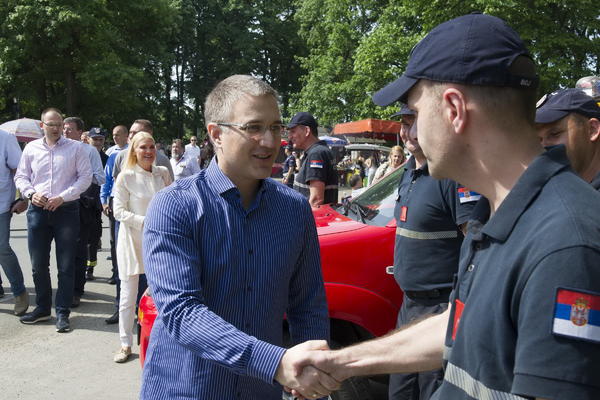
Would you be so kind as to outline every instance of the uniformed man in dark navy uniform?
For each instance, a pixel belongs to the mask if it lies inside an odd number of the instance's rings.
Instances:
[[[318,139],[318,126],[316,121],[310,113],[300,112],[295,115],[287,126],[288,130],[288,136],[294,147],[305,151],[299,170],[295,177],[293,187],[308,198],[312,208],[320,204],[338,203],[338,176],[335,168],[333,154],[325,142]]]
[[[426,316],[442,313],[447,309],[453,278],[458,269],[459,253],[463,238],[461,226],[467,222],[475,203],[481,197],[449,179],[438,180],[429,175],[426,158],[418,142],[417,130],[414,124],[414,112],[404,105],[398,114],[402,116],[400,136],[411,155],[405,166],[405,171],[400,181],[395,213],[397,227],[396,232],[394,264],[394,277],[404,293],[403,303],[398,316],[397,328],[400,328]],[[424,400],[429,399],[442,382],[444,372],[440,369],[413,374],[394,374],[390,376],[389,393],[389,400]]]
[[[535,127],[536,77],[535,65],[522,40],[503,20],[489,15],[471,14],[445,22],[436,27],[413,49],[404,75],[375,94],[372,99],[382,107],[400,100],[416,112],[420,145],[426,157],[429,171],[433,177],[454,179],[482,195],[474,211],[478,218],[469,222],[467,234],[462,245],[458,273],[451,296],[449,310],[384,337],[336,351],[311,351],[295,366],[314,365],[341,380],[354,375],[424,371],[445,366],[444,381],[432,398],[436,400],[473,399],[600,399],[600,329],[600,194],[572,172],[564,146],[557,146],[547,151],[541,146]]]
[[[536,126],[543,146],[553,146],[559,144],[564,144],[572,167],[586,182],[590,182],[596,190],[600,190],[600,107],[595,100],[580,89],[563,89],[544,96],[538,103],[538,108],[536,114]]]

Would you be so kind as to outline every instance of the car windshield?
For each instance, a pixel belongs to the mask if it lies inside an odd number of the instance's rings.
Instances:
[[[341,205],[338,211],[357,221],[370,225],[379,226],[386,226],[394,217],[394,210],[399,182],[405,168],[399,168],[374,185],[369,187],[357,197],[353,198]]]

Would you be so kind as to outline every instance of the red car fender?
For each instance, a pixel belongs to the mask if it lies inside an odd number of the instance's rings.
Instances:
[[[398,311],[398,307],[394,304],[376,293],[360,287],[343,284],[331,283],[326,283],[325,285],[329,311],[329,317],[350,322],[360,326],[375,336],[380,336],[385,334],[395,328]]]

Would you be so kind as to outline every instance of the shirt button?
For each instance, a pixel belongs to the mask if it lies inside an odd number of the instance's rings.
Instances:
[[[245,328],[250,328],[250,323],[246,322],[248,323],[245,323]]]
[[[251,255],[253,254],[253,249],[249,249],[248,253]]]
[[[470,264],[467,269],[468,272],[472,272],[473,271],[475,267],[474,264]]]
[[[251,292],[252,291],[252,287],[248,286],[247,289],[248,292]]]

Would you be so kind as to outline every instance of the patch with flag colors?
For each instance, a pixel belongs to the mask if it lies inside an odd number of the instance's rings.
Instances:
[[[458,193],[459,199],[461,204],[469,202],[477,201],[482,197],[479,193],[472,191],[464,187],[459,187],[458,189]]]
[[[591,293],[571,289],[559,288],[557,291],[553,324],[553,333],[557,335],[596,342],[600,342],[600,293]]]
[[[323,160],[310,160],[310,164],[309,167],[312,168],[322,168],[324,167],[324,163]]]

